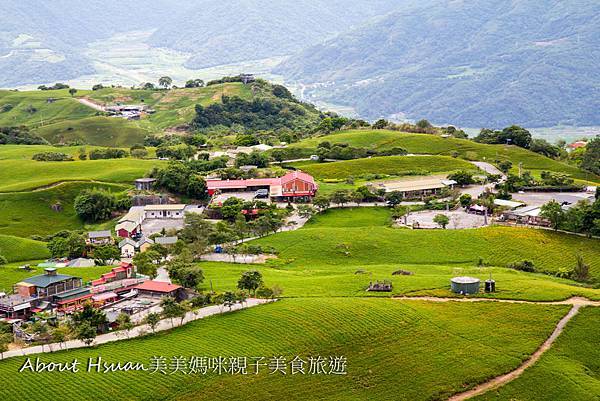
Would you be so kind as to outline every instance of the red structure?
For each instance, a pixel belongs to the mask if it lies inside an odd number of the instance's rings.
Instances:
[[[299,171],[295,171],[278,178],[253,179],[241,180],[207,180],[208,195],[213,196],[217,191],[222,193],[227,192],[246,192],[257,191],[261,189],[267,189],[272,200],[278,201],[311,200],[316,194],[318,187],[313,177],[306,173]]]
[[[172,297],[179,301],[180,300],[185,299],[185,292],[183,287],[169,283],[149,280],[135,287],[140,295],[143,295],[153,297],[166,297],[164,296]]]
[[[92,281],[92,287],[103,285],[112,282],[136,277],[135,276],[135,268],[133,264],[125,262],[121,262],[119,266],[114,268],[109,272],[102,275],[101,278]]]

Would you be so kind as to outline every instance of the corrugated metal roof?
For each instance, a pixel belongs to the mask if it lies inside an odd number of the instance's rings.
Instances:
[[[53,275],[49,275],[45,274],[31,277],[22,281],[27,283],[43,288],[47,287],[53,284],[69,280],[70,279],[77,278],[72,276],[59,274]]]

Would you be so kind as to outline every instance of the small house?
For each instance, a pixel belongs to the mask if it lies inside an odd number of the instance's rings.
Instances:
[[[185,209],[186,205],[182,204],[172,204],[170,205],[148,205],[144,207],[144,215],[145,219],[184,219]]]
[[[82,286],[82,279],[79,277],[75,277],[67,275],[58,274],[55,268],[45,268],[45,274],[31,277],[24,280],[16,284],[16,293],[26,297],[34,296],[39,299],[47,299],[57,294],[79,288]]]
[[[165,297],[171,297],[179,301],[185,299],[186,297],[183,287],[169,283],[151,280],[150,280],[136,286],[135,288],[138,292],[138,294],[144,296],[160,298]]]
[[[90,244],[97,245],[104,245],[112,243],[112,235],[110,231],[92,231],[88,233],[88,241]]]
[[[125,238],[119,243],[119,247],[121,251],[121,256],[124,258],[133,258],[136,252],[136,247],[137,243],[133,240],[130,238]]]
[[[158,244],[165,246],[172,246],[176,244],[178,240],[178,236],[173,236],[169,237],[156,237],[154,240],[155,243]]]

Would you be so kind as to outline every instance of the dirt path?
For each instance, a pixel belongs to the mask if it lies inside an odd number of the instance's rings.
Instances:
[[[541,357],[553,344],[563,331],[568,322],[578,313],[581,307],[589,306],[596,307],[600,306],[600,301],[591,301],[585,298],[575,297],[562,301],[541,302],[504,299],[478,298],[446,298],[424,297],[396,297],[397,300],[413,300],[433,302],[487,302],[533,304],[546,305],[573,305],[569,311],[557,324],[553,332],[544,342],[528,359],[515,369],[507,373],[491,379],[471,389],[461,393],[456,394],[448,399],[448,401],[463,401],[500,387],[514,380],[523,374],[526,369],[534,365]]]
[[[222,305],[214,305],[202,308],[193,312],[188,312],[183,320],[177,318],[172,321],[168,319],[161,320],[155,329],[156,332],[171,329],[187,323],[193,321],[220,314],[227,312],[250,308],[265,304],[274,301],[262,299],[255,299],[251,298],[246,300],[245,305],[237,304],[230,308],[226,308]],[[66,349],[83,348],[91,347],[79,340],[71,340],[61,344],[55,343],[42,346],[35,346],[19,349],[15,349],[5,352],[0,360],[20,356],[53,352]],[[142,325],[134,327],[129,333],[127,333],[117,331],[97,336],[91,346],[117,341],[124,340],[146,335],[152,332],[151,328],[147,325]]]
[[[78,101],[82,104],[95,110],[103,112],[105,111],[105,107],[90,100],[85,98],[77,98]]]

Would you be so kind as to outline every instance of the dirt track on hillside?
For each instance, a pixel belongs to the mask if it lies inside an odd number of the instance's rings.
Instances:
[[[534,365],[546,351],[550,349],[553,344],[563,331],[568,322],[578,313],[581,307],[589,306],[594,307],[600,306],[600,301],[591,301],[585,298],[575,297],[562,301],[541,302],[504,299],[480,298],[447,298],[425,297],[395,297],[394,299],[399,300],[437,302],[496,302],[501,303],[551,305],[573,305],[569,311],[557,324],[553,332],[533,354],[517,368],[509,372],[486,381],[469,390],[451,396],[447,401],[463,401],[500,387],[514,380],[523,374],[526,369]]]

